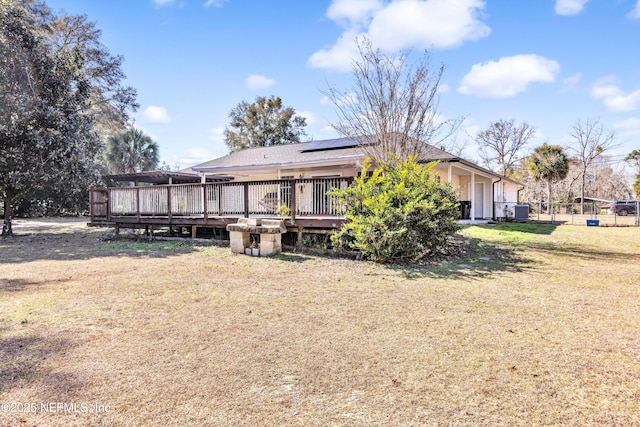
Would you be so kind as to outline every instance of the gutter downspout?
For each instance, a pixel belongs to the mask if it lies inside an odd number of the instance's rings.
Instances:
[[[496,184],[502,181],[502,177],[500,177],[499,180],[492,183],[492,218],[495,222],[496,221],[495,202],[496,204],[495,197],[495,193],[496,195],[495,188],[495,184]]]
[[[517,203],[520,204],[520,192],[524,190],[525,188],[524,186],[520,188],[517,191]]]

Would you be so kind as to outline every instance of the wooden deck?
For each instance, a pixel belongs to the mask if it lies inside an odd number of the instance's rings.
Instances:
[[[333,188],[344,188],[350,184],[353,178],[335,178],[294,179],[286,180],[161,185],[128,187],[115,187],[90,190],[90,225],[137,228],[152,227],[192,227],[223,228],[243,217],[272,218],[284,219],[289,231],[322,230],[338,228],[344,221],[344,208],[335,197],[326,193]]]

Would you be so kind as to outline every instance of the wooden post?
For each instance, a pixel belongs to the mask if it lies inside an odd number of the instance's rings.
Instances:
[[[168,213],[167,213],[169,224],[173,223],[172,222],[172,212],[171,193],[171,186],[168,186],[167,189],[167,205]]]
[[[297,208],[296,197],[297,187],[296,182],[297,184],[297,180],[293,179],[289,181],[290,185],[290,201],[289,199],[290,206],[289,206],[291,218],[291,225],[295,225],[296,214]]]
[[[90,207],[90,221],[93,222],[95,217],[94,212],[94,190],[90,189],[89,191]]]
[[[203,198],[203,214],[204,222],[207,223],[208,219],[208,201],[207,190],[207,186],[204,182],[202,185],[203,191],[202,190]]]
[[[108,188],[107,187],[106,194],[107,192],[106,209],[106,217],[108,222],[112,221],[111,220],[111,207],[110,203],[111,197],[111,190]]]
[[[136,215],[139,223],[141,217],[140,208],[140,187],[136,187]]]

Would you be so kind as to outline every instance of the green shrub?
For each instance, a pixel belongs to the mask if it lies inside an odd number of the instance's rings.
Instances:
[[[458,230],[459,206],[456,195],[449,182],[441,184],[432,172],[435,162],[427,165],[417,163],[416,157],[403,161],[398,160],[395,164],[383,163],[370,174],[371,162],[367,159],[363,172],[352,185],[344,189],[335,189],[330,192],[346,205],[346,223],[331,238],[336,249],[359,250],[364,258],[380,262],[415,260],[440,252],[447,247],[450,236]]]

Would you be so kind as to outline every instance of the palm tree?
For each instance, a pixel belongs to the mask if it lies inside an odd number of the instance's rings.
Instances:
[[[536,181],[543,180],[547,182],[548,188],[548,204],[547,213],[551,214],[552,188],[552,183],[566,178],[569,171],[569,160],[561,146],[545,144],[536,148],[528,161],[528,169],[530,173]]]
[[[159,149],[158,144],[142,131],[133,126],[131,128],[119,134],[110,136],[105,147],[105,157],[109,173],[131,173],[157,169],[159,162]]]

